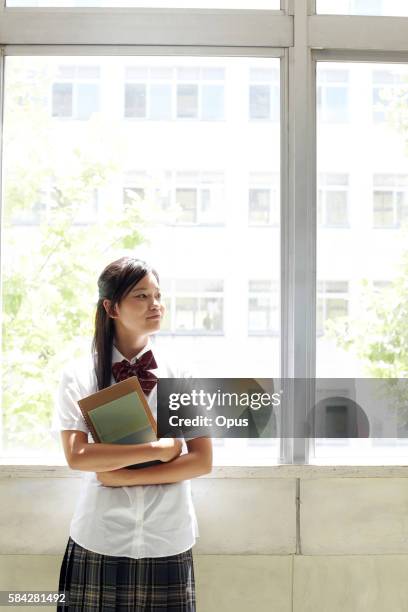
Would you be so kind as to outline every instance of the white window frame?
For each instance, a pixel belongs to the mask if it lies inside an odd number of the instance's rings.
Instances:
[[[277,11],[208,9],[31,9],[5,8],[3,0],[0,6],[0,117],[3,117],[4,55],[139,55],[281,57],[281,305],[281,377],[313,379],[316,369],[316,277],[316,61],[402,62],[408,63],[408,18],[323,15],[316,15],[316,0],[281,0],[281,9]],[[308,463],[310,442],[303,438],[287,438],[284,433],[291,430],[295,415],[305,414],[312,401],[311,389],[305,384],[305,389],[296,384],[296,392],[289,395],[291,410],[286,413],[282,431],[280,463]]]

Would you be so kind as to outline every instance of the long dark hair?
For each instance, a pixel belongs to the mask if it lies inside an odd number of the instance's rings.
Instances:
[[[95,329],[92,344],[92,349],[96,376],[99,391],[111,385],[112,350],[114,335],[114,321],[107,313],[103,304],[104,299],[110,300],[112,312],[115,304],[120,304],[121,301],[142,278],[149,272],[153,273],[159,283],[158,273],[144,261],[135,257],[125,256],[107,265],[98,278],[99,298],[97,304],[95,318]]]

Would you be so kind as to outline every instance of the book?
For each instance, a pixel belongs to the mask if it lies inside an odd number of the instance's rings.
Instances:
[[[78,400],[78,404],[95,443],[132,444],[141,444],[157,440],[157,425],[137,376],[133,376],[111,386],[96,392],[82,399]],[[163,463],[159,460],[155,460],[126,466],[130,469],[135,469]]]

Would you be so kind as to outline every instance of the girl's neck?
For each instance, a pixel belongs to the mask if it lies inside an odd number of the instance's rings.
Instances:
[[[149,339],[149,335],[141,336],[136,336],[130,337],[119,334],[115,334],[115,337],[113,342],[116,347],[123,356],[129,361],[137,355],[147,344]]]

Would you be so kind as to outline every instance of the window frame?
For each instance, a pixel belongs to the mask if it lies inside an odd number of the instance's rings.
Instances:
[[[316,15],[316,0],[281,0],[280,11],[208,9],[42,9],[6,8],[3,0],[0,5],[0,117],[2,122],[4,90],[4,61],[6,55],[138,55],[279,57],[281,61],[280,71],[281,201],[281,378],[314,379],[316,368],[316,61],[396,62],[408,63],[408,18],[324,15]],[[289,395],[291,408],[282,424],[279,461],[283,464],[308,463],[313,441],[301,438],[286,438],[284,432],[292,430],[295,415],[306,414],[312,399],[311,388],[296,385],[296,394]]]

